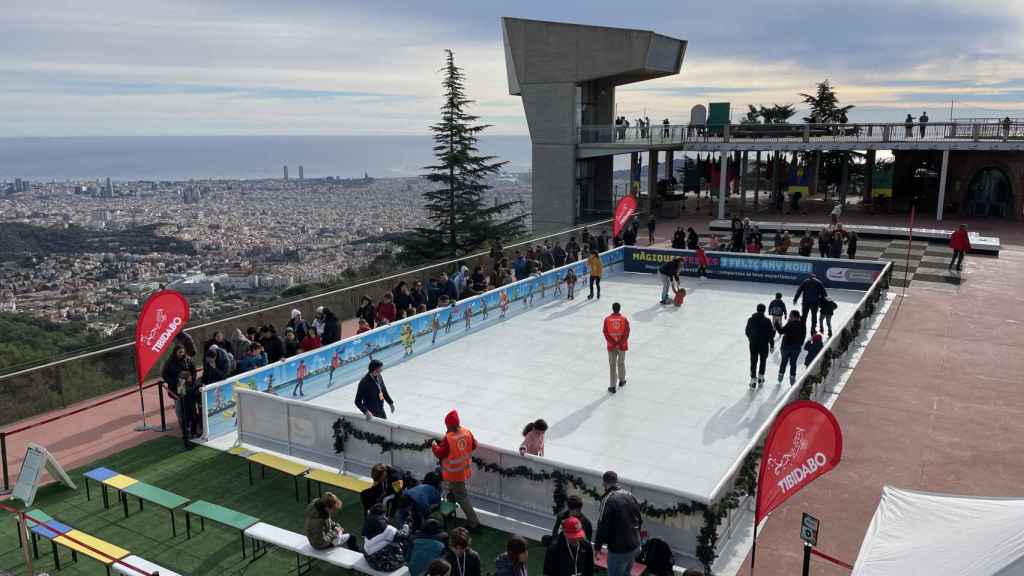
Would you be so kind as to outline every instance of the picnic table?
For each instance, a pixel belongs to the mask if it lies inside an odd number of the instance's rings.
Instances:
[[[258,523],[259,519],[203,500],[199,500],[192,503],[184,508],[186,521],[187,538],[191,538],[191,523],[190,516],[194,515],[200,517],[201,529],[205,529],[205,520],[208,519],[216,523],[239,530],[241,535],[242,551],[243,559],[246,555],[245,536],[245,530]]]

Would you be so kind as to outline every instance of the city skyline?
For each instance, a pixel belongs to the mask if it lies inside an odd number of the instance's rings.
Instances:
[[[490,134],[522,135],[527,131],[520,101],[508,95],[499,21],[501,15],[649,29],[690,41],[681,75],[619,89],[619,114],[686,121],[691,105],[728,100],[740,115],[748,104],[795,103],[819,81],[829,77],[844,103],[855,104],[851,121],[897,121],[926,110],[935,122],[948,116],[952,99],[957,116],[1024,116],[1024,83],[1017,72],[1024,64],[1024,49],[1015,32],[1024,22],[1024,6],[1008,0],[919,2],[747,2],[729,7],[653,2],[629,11],[608,3],[588,4],[585,15],[573,6],[528,1],[512,7],[456,1],[439,7],[399,1],[387,5],[239,2],[192,4],[156,2],[38,3],[13,0],[0,25],[0,68],[7,88],[0,96],[0,132],[8,136],[184,135],[265,134],[423,134],[436,118],[443,48],[452,48],[467,74],[469,94],[478,101],[473,111],[494,126]]]

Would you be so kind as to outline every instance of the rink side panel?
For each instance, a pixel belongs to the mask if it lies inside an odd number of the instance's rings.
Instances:
[[[788,256],[726,252],[706,252],[708,262],[706,277],[713,279],[798,285],[813,273],[829,288],[860,290],[868,290],[885,268],[886,262]],[[678,256],[683,258],[683,275],[696,276],[698,269],[696,252],[692,250],[631,247],[624,248],[624,272],[657,274],[662,265]]]

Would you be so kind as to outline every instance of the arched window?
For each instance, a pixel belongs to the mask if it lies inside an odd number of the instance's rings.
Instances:
[[[1007,217],[1013,214],[1013,196],[1009,179],[1001,169],[990,167],[979,170],[975,173],[970,182],[967,193],[967,210],[969,215],[981,216]]]

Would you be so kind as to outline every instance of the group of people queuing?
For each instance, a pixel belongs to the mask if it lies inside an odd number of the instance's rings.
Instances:
[[[776,293],[774,299],[766,306],[762,303],[757,304],[755,313],[747,320],[745,331],[749,346],[750,362],[750,389],[764,385],[767,359],[776,348],[775,337],[781,335],[778,385],[783,382],[788,366],[790,386],[796,383],[796,368],[801,352],[805,352],[804,367],[809,366],[824,347],[823,333],[827,327],[827,336],[832,337],[832,318],[839,305],[830,298],[824,285],[813,273],[799,285],[793,299],[793,307],[802,299],[801,310],[788,310],[782,293]],[[809,338],[807,324],[808,317],[811,321]]]
[[[798,255],[811,258],[816,248],[819,256],[825,258],[843,258],[844,250],[848,259],[856,259],[859,238],[855,231],[846,229],[833,217],[832,223],[818,231],[804,234],[797,243],[796,250]],[[764,252],[764,236],[759,227],[746,218],[733,217],[731,224],[730,237],[725,241],[713,235],[709,239],[707,249],[759,254]],[[778,227],[773,236],[772,254],[788,255],[794,243],[793,235],[783,227]],[[678,228],[673,239],[673,248],[696,249],[700,239],[691,227],[685,232]]]

